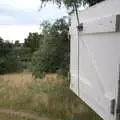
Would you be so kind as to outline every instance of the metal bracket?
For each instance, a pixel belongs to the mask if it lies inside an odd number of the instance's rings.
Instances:
[[[115,115],[115,107],[116,101],[117,100],[113,99],[111,101],[111,114],[114,115]]]
[[[82,23],[78,25],[77,28],[79,32],[83,31],[83,23]]]

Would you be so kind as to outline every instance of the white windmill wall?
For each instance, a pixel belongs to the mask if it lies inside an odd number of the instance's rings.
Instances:
[[[71,38],[71,58],[70,67],[71,81],[70,88],[84,101],[95,111],[105,120],[114,120],[116,119],[116,115],[112,115],[110,106],[111,106],[111,99],[115,99],[117,103],[118,89],[119,70],[120,58],[120,6],[120,0],[106,0],[106,1],[96,5],[82,12],[79,12],[79,18],[81,23],[83,23],[83,31],[80,32],[79,36],[78,38],[77,27],[76,29],[77,25],[76,15],[74,14],[71,16],[72,22],[70,30]]]

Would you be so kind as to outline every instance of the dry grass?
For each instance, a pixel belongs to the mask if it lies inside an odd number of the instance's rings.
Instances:
[[[78,118],[75,118],[75,120],[102,120],[93,112],[79,99],[70,91],[68,86],[66,80],[62,78],[59,78],[55,75],[57,74],[52,75],[50,74],[46,76],[47,77],[42,80],[34,80],[32,77],[31,73],[16,73],[18,74],[14,74],[4,75],[0,76],[0,108],[10,108],[14,109],[19,110],[30,112],[37,115],[44,116],[44,115],[47,116],[54,118],[52,119],[61,120],[72,120],[75,114]]]
[[[4,82],[8,82],[8,84],[12,87],[23,87],[32,82],[33,80],[32,74],[30,73],[24,72],[26,73],[18,73],[12,74],[0,75],[0,80],[3,80]]]

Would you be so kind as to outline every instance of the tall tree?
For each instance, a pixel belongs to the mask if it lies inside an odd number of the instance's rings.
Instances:
[[[61,71],[65,73],[68,71],[69,61],[69,46],[68,29],[68,25],[64,19],[60,19],[53,23],[52,25],[47,22],[45,22],[41,25],[43,25],[43,29],[42,33],[44,37],[42,46],[39,49],[39,50],[34,53],[32,61],[32,68],[33,74],[37,77],[41,77],[41,76],[44,72],[48,73],[46,72],[54,73],[58,71]]]

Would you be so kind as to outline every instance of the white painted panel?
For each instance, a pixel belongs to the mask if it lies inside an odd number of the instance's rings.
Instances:
[[[73,91],[85,102],[97,113],[105,120],[116,120],[116,115],[112,115],[110,112],[111,99],[115,99],[117,103],[118,89],[118,75],[119,77],[118,69],[120,62],[120,23],[120,18],[116,15],[120,15],[120,0],[106,0],[106,1],[99,4],[79,13],[79,18],[81,23],[83,23],[83,32],[80,32],[79,41],[79,50],[77,45],[78,41],[77,32],[76,26],[77,28],[77,24],[76,15],[74,14],[71,16],[72,20],[71,30],[70,31],[72,39],[71,40],[71,61],[70,66],[71,78],[71,82],[70,86]],[[78,49],[79,51],[79,68],[78,65]],[[79,78],[77,73],[79,70]],[[78,77],[80,81],[78,82]],[[79,83],[79,89],[78,87],[78,83]]]
[[[105,1],[95,5],[96,6],[93,6],[83,11],[79,12],[79,18],[81,22],[84,22],[95,19],[98,19],[102,17],[103,18],[109,16],[120,14],[120,0],[105,0]],[[75,16],[75,13],[72,15]]]
[[[101,116],[103,116],[103,117],[108,119],[109,110],[108,105],[109,107],[109,100],[104,98],[104,93],[105,89],[101,82],[101,80],[98,73],[97,72],[95,66],[94,68],[94,64],[90,57],[88,49],[85,44],[83,40],[80,40],[80,68],[79,66],[80,70],[79,76],[80,80],[79,79],[80,86],[80,93],[79,97],[83,100]]]
[[[78,37],[76,29],[75,29],[71,27],[70,30],[71,38],[70,47],[71,45],[70,49],[71,47],[70,52],[70,72],[71,82],[70,87],[73,91],[73,93],[74,91],[77,96],[78,94]]]
[[[113,116],[110,112],[110,104],[111,100],[115,98],[117,100],[118,79],[118,75],[119,75],[118,71],[118,67],[120,63],[120,33],[111,33],[107,34],[103,34],[89,35],[81,36],[80,43],[80,74],[79,72],[80,78],[80,98],[81,98],[103,118],[105,119],[103,120],[115,120],[115,116]]]
[[[94,20],[94,19],[90,21],[90,20],[86,22],[83,22],[83,32],[82,30],[81,34],[87,34],[100,33],[115,32],[119,32],[120,28],[119,29],[120,25],[120,16],[118,15],[115,15],[106,17],[102,18],[104,17],[97,19]]]

